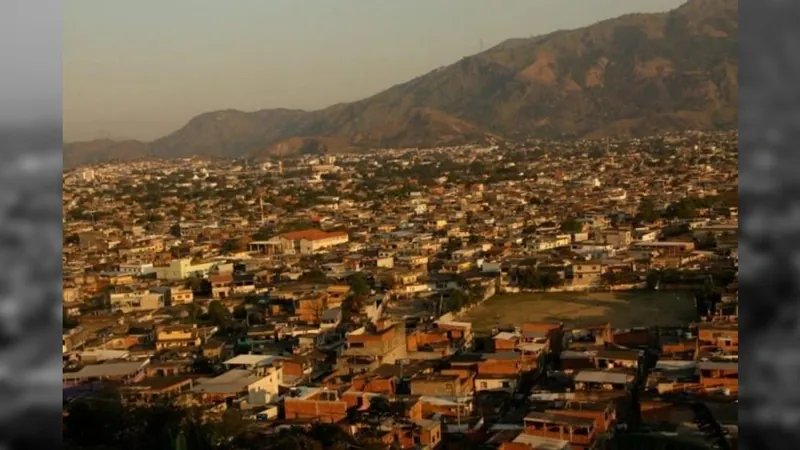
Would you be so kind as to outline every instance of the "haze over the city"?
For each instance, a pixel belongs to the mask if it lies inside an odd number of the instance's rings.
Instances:
[[[282,0],[223,2],[205,0],[116,2],[84,0],[64,4],[63,78],[64,140],[71,141],[101,138],[150,140],[171,132],[196,114],[221,109],[254,110],[279,107],[313,109],[362,98],[514,37],[526,37],[563,29],[576,28],[626,13],[666,11],[679,5],[682,0],[541,0],[504,0],[501,8],[494,2],[483,0],[462,0],[457,3],[421,0],[397,1]]]

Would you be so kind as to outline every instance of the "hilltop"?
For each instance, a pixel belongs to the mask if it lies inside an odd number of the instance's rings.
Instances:
[[[358,101],[314,111],[272,109],[250,112],[227,110],[200,114],[172,134],[151,142],[105,140],[64,144],[64,167],[99,161],[131,159],[146,156],[174,157],[191,156],[244,156],[273,157],[315,152],[386,147],[416,147],[470,143],[491,139],[629,136],[688,129],[723,129],[736,127],[738,99],[738,5],[736,0],[692,0],[667,13],[627,15],[575,30],[561,31],[526,39],[510,39],[490,49]]]

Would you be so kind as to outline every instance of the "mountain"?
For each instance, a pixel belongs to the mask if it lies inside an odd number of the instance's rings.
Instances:
[[[652,14],[631,14],[576,30],[560,31],[532,38],[508,40],[490,49],[388,89],[369,98],[316,111],[273,109],[251,112],[228,110],[201,114],[170,135],[149,143],[96,141],[67,144],[64,149],[65,165],[142,156],[279,156],[328,150],[444,145],[480,141],[492,136],[507,138],[536,137],[594,137],[650,134],[661,131],[732,128],[737,124],[738,86],[738,5],[736,0],[691,0],[671,12]]]

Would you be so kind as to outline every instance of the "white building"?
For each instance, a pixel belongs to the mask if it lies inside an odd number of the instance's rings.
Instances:
[[[155,270],[158,280],[184,280],[194,275],[203,278],[207,277],[209,272],[220,263],[216,262],[206,262],[196,263],[188,258],[172,260],[168,266],[156,266]]]
[[[133,291],[127,292],[113,293],[109,294],[109,304],[113,313],[119,311],[126,313],[137,311],[149,311],[161,308],[165,306],[165,295],[161,293],[142,291]]]

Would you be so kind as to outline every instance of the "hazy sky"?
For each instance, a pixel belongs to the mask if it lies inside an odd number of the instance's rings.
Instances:
[[[0,125],[25,125],[42,120],[57,121],[61,119],[61,67],[62,27],[61,0],[0,0]]]
[[[684,2],[680,0],[203,0],[64,0],[63,71],[64,133],[67,141],[108,137],[154,139],[175,130],[197,113],[230,108],[248,111],[277,107],[316,109],[340,102],[357,100],[474,53],[506,39],[536,35],[560,29],[579,27],[626,13],[665,11]]]

